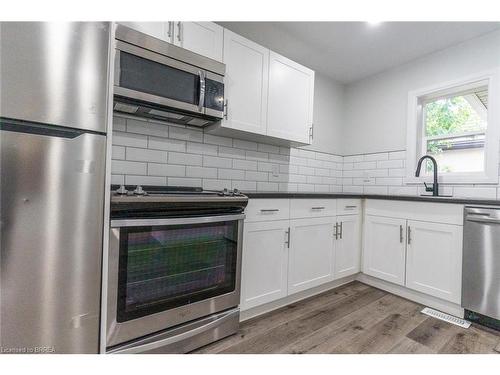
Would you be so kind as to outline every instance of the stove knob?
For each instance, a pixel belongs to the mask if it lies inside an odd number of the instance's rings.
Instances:
[[[138,185],[137,186],[135,190],[134,189],[134,194],[137,195],[146,195],[146,193],[143,189],[142,186]]]
[[[124,185],[120,185],[120,186],[116,191],[115,190],[116,194],[122,195],[126,195],[128,191],[127,190]]]
[[[225,196],[229,195],[228,189],[226,188],[224,188],[222,192],[222,195]]]
[[[236,188],[233,189],[233,194],[234,196],[238,196],[240,195],[240,191]]]

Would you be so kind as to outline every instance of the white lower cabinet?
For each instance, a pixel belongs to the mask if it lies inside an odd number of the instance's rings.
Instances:
[[[397,218],[382,217],[367,215],[365,221],[363,263],[363,272],[367,274],[396,284],[405,285],[405,256],[406,220]]]
[[[361,219],[359,215],[347,215],[343,216],[337,216],[337,233],[335,237],[334,266],[334,277],[337,279],[355,274],[360,271],[361,251]]]
[[[287,295],[288,248],[286,243],[288,240],[289,220],[280,220],[278,221],[256,222],[245,223],[242,261],[241,304],[241,309],[243,310],[276,300]]]
[[[333,280],[333,254],[335,217],[320,217],[318,218],[297,219],[290,221],[290,241],[289,256],[288,293],[290,294],[302,291],[319,285],[329,281]]]
[[[462,256],[462,226],[418,221],[408,220],[406,284],[407,287],[427,294],[459,304],[461,300],[461,278]]]

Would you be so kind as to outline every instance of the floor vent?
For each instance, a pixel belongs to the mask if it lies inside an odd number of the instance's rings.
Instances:
[[[454,324],[463,328],[469,328],[471,324],[470,322],[465,320],[445,313],[429,308],[426,307],[421,311],[422,313],[440,320],[445,321],[449,323]]]

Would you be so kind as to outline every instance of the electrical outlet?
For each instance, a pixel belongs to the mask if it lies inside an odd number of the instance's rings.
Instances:
[[[274,177],[278,177],[279,175],[279,165],[273,164],[272,167],[272,176]]]

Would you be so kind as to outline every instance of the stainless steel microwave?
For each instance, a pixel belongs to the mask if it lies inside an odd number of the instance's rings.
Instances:
[[[203,127],[222,119],[224,112],[224,83],[225,65],[219,62],[121,25],[116,26],[115,41],[114,110],[143,117],[154,118],[184,125]]]

